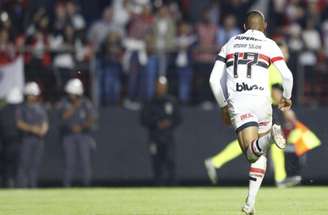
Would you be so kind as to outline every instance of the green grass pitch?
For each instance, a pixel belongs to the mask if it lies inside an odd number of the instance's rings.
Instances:
[[[243,203],[247,191],[246,187],[237,188],[231,187],[210,187],[206,188],[105,188],[83,189],[51,189],[29,190],[0,190],[0,214],[3,215],[236,215],[241,214],[240,209]],[[285,189],[269,188],[266,187],[260,190],[257,201],[257,215],[328,215],[328,187],[301,187]]]

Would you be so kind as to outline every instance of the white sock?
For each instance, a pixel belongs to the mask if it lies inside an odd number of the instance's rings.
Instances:
[[[249,187],[248,194],[247,198],[246,203],[248,206],[253,207],[255,206],[255,202],[256,196],[259,190],[265,174],[267,163],[267,159],[265,155],[261,155],[258,160],[250,165],[249,176]]]
[[[267,152],[268,149],[272,141],[271,140],[271,132],[253,141],[249,146],[247,152],[247,157],[250,162],[255,161],[262,155]]]

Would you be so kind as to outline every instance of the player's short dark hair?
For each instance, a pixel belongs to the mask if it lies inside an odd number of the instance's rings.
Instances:
[[[252,10],[248,12],[247,11],[246,18],[246,24],[249,19],[254,17],[258,17],[263,19],[263,21],[265,21],[265,17],[263,13],[261,11],[257,10]]]
[[[265,23],[265,17],[263,13],[261,11],[257,10],[252,10],[248,12],[247,12],[245,20],[245,25],[247,29],[252,28],[252,29],[256,28],[255,29],[262,25],[262,23]]]

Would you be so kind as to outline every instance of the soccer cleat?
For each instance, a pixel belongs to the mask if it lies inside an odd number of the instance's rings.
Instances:
[[[285,149],[286,145],[286,140],[282,132],[281,126],[276,124],[275,123],[272,127],[272,131],[271,131],[273,138],[274,141],[277,147],[281,149]]]
[[[255,209],[246,204],[245,204],[243,208],[242,207],[242,212],[244,212],[244,214],[249,215],[255,215]]]
[[[300,176],[291,176],[293,177],[289,177],[284,180],[280,182],[277,182],[276,185],[278,188],[283,188],[292,187],[297,185],[301,183],[302,179],[302,177]]]
[[[216,169],[212,163],[211,159],[209,158],[204,161],[204,162],[207,172],[209,178],[212,183],[213,184],[217,184],[217,179],[218,181],[217,176]]]

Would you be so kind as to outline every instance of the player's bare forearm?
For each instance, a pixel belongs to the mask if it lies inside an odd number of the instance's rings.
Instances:
[[[221,108],[223,118],[224,124],[229,125],[231,125],[231,122],[229,113],[228,106],[223,106],[225,107]]]

